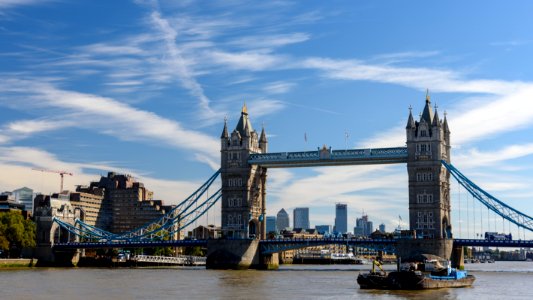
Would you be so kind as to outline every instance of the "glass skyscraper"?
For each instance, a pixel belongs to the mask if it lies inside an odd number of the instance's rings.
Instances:
[[[289,215],[283,208],[277,213],[276,226],[278,231],[281,231],[286,229],[290,227]]]
[[[337,233],[343,234],[347,232],[348,218],[347,208],[347,204],[343,203],[336,203],[335,219],[335,223],[334,232]]]
[[[295,208],[293,211],[293,216],[294,224],[293,228],[297,228],[308,229],[310,228],[309,217],[309,208],[307,207],[303,207],[299,208]]]
[[[266,232],[267,234],[272,232],[276,233],[278,232],[276,224],[277,220],[276,216],[267,216],[266,219]]]

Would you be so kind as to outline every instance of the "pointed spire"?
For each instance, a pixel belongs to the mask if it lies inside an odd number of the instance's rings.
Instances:
[[[264,126],[263,124],[262,129],[259,142],[260,144],[267,143],[266,133],[265,132]]]
[[[447,114],[448,113],[444,112],[444,116],[443,127],[445,132],[448,133],[450,132],[448,125],[447,118]]]
[[[427,90],[426,95],[426,102],[423,113],[422,112],[421,120],[425,120],[428,124],[432,124],[433,122],[433,115],[431,107],[430,97],[429,94],[429,90]]]
[[[229,136],[227,126],[227,117],[225,117],[224,120],[224,126],[223,131],[221,137],[222,138],[227,138],[225,139],[229,138]]]
[[[435,105],[435,112],[433,117],[433,121],[432,125],[435,126],[440,126],[440,121],[437,110],[437,105]]]
[[[406,129],[411,129],[416,127],[414,119],[412,115],[412,108],[413,107],[409,106],[409,116],[407,124]]]
[[[250,136],[250,132],[254,131],[253,130],[252,126],[248,118],[248,115],[246,103],[244,103],[244,104],[241,111],[241,116],[238,123],[236,127],[236,129],[241,135],[241,136]],[[248,131],[248,135],[246,133],[246,131]]]

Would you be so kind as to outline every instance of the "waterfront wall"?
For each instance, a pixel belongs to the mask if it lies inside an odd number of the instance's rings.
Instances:
[[[15,267],[13,268],[22,267],[32,267],[36,265],[37,261],[37,259],[0,259],[0,268],[8,268]]]

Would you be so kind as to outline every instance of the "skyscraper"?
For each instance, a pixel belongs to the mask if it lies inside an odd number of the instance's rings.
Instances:
[[[373,231],[373,222],[368,220],[368,215],[362,215],[362,217],[356,219],[356,227],[354,227],[354,234],[357,236],[369,236]]]
[[[335,225],[334,232],[343,234],[347,232],[347,219],[348,221],[347,212],[347,204],[343,203],[336,203],[335,220]]]
[[[284,230],[290,227],[290,222],[288,213],[282,208],[277,214],[276,224],[277,230],[282,231],[280,230]]]
[[[276,224],[277,223],[277,219],[276,216],[267,216],[266,219],[266,230],[267,234],[272,232],[276,233],[278,232]]]
[[[379,231],[381,231],[383,233],[387,232],[386,231],[385,223],[384,225],[383,223],[379,225]]]
[[[309,208],[307,207],[302,207],[298,208],[293,209],[293,216],[294,224],[293,228],[297,228],[308,229],[310,228],[309,217]]]

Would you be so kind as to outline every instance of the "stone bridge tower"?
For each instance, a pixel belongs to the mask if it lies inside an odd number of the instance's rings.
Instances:
[[[416,230],[417,239],[433,240],[432,244],[415,246],[426,252],[445,257],[449,257],[451,251],[452,231],[450,215],[450,174],[441,163],[441,159],[450,162],[450,133],[446,117],[441,121],[436,108],[433,113],[429,95],[426,95],[426,101],[424,109],[419,121],[415,121],[410,110],[406,130],[408,157],[407,165],[409,186],[409,210],[410,230]]]
[[[410,230],[416,230],[418,236],[432,239],[451,238],[450,201],[450,174],[441,163],[441,159],[450,162],[450,133],[445,115],[444,120],[440,120],[436,108],[433,114],[429,95],[427,95],[424,109],[419,121],[415,121],[410,111],[406,130],[407,134],[408,160],[407,164],[409,181],[409,206]]]
[[[258,238],[265,239],[266,229],[265,207],[266,187],[266,168],[248,164],[249,155],[255,153],[267,153],[267,141],[265,132],[263,127],[260,137],[253,128],[249,119],[246,105],[244,105],[236,128],[229,134],[226,121],[221,138],[221,167],[222,189],[222,232],[225,237],[236,238]]]

